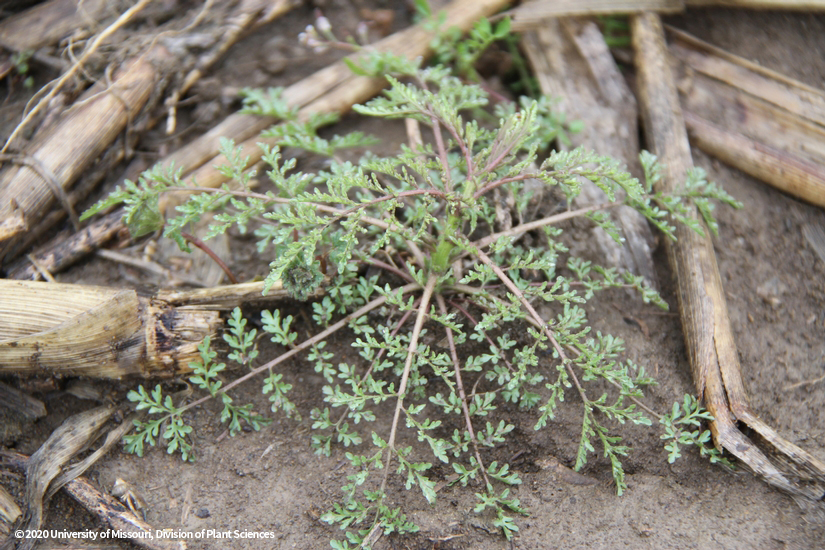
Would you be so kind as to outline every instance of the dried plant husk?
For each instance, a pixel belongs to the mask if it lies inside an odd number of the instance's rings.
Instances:
[[[139,517],[107,493],[101,491],[85,477],[79,477],[65,483],[64,490],[76,501],[92,514],[100,520],[102,524],[107,525],[113,530],[131,534],[130,539],[136,546],[150,550],[184,550],[188,547],[184,541],[179,540],[157,539],[150,535],[155,534],[155,528]],[[10,451],[0,450],[0,456],[3,460],[3,466],[18,471],[24,471],[29,458],[25,455]]]
[[[22,515],[22,511],[13,498],[1,485],[0,488],[0,532],[9,530],[2,523],[11,524],[16,522],[18,518]]]
[[[18,155],[18,162],[4,158],[6,162],[0,174],[0,261],[19,253],[17,246],[30,230],[36,226],[52,207],[56,198],[68,209],[65,194],[78,178],[139,113],[147,101],[156,83],[157,74],[151,58],[138,58],[115,73],[111,90],[101,84],[93,87],[86,101],[67,112],[50,132],[43,132]]]
[[[277,301],[289,298],[289,294],[281,281],[275,281],[264,296],[263,291],[265,284],[262,280],[238,284],[191,290],[161,290],[155,295],[155,299],[177,307],[182,310],[200,310],[205,309],[228,310],[245,304]],[[325,280],[308,299],[322,297],[325,291]]]
[[[685,119],[692,143],[707,153],[787,193],[821,207],[825,204],[825,93],[819,90],[704,42],[680,30],[667,28],[671,42],[669,48],[675,66]]]
[[[106,405],[74,415],[63,422],[31,457],[26,464],[26,491],[25,495],[27,507],[24,520],[26,530],[37,530],[43,525],[45,507],[53,491],[49,492],[53,481],[62,471],[64,465],[68,463],[74,456],[96,440],[102,428],[114,412],[114,408]],[[17,548],[21,550],[33,548],[37,538],[25,538]]]
[[[196,17],[197,27],[186,33],[151,30],[148,37],[135,32],[128,40],[121,36],[130,30],[121,28],[146,7],[151,13],[152,2],[143,1],[136,3],[111,25],[99,33],[82,55],[27,114],[4,146],[0,160],[4,164],[0,172],[0,265],[7,264],[26,250],[33,240],[59,219],[49,215],[56,204],[71,217],[75,230],[79,228],[73,206],[85,196],[72,197],[72,192],[81,188],[90,190],[80,183],[94,167],[97,160],[115,146],[115,140],[125,133],[127,137],[123,157],[130,157],[136,136],[155,122],[152,112],[169,86],[178,86],[174,91],[172,104],[241,36],[260,22],[270,21],[294,6],[289,0],[274,2],[209,3],[195,10],[211,13],[218,23],[205,22],[206,17]],[[82,69],[94,73],[88,66],[89,56],[119,28],[121,35],[114,61],[96,83],[70,107],[49,118],[51,124],[42,123],[30,143],[21,143],[21,136],[46,109],[65,82]],[[192,33],[206,33],[205,26],[212,26],[216,44],[201,56],[181,55],[174,46],[183,44]],[[13,154],[6,154],[10,146],[19,150]],[[111,163],[121,160],[109,155]]]
[[[184,311],[152,298],[139,297],[135,291],[101,287],[22,281],[0,280],[0,373],[12,373],[20,375],[85,376],[119,379],[127,375],[141,375],[147,377],[168,377],[191,370],[188,365],[199,358],[197,347],[206,335],[213,336],[221,324],[218,311]]]
[[[30,396],[26,393],[4,383],[0,381],[0,406],[4,406],[9,409],[30,420],[35,420],[44,416],[47,414],[45,404],[41,401]],[[0,437],[1,442],[3,437]]]
[[[186,547],[185,542],[173,540],[155,540],[145,535],[155,532],[152,527],[110,496],[102,493],[80,476],[83,472],[117,443],[126,431],[132,427],[131,418],[109,432],[103,445],[96,451],[71,467],[67,467],[68,463],[98,439],[105,430],[105,426],[115,409],[109,404],[71,416],[53,432],[46,442],[30,457],[7,451],[0,451],[6,465],[19,470],[24,468],[26,476],[26,511],[16,528],[35,530],[47,525],[45,515],[49,500],[60,489],[64,487],[71,496],[113,529],[135,534],[129,537],[140,546],[154,550],[181,549]],[[36,537],[21,540],[18,549],[29,550],[37,542]]]
[[[623,15],[636,12],[647,11],[662,13],[672,13],[684,11],[684,2],[680,0],[534,0],[529,2],[525,2],[520,6],[512,11],[513,20],[512,25],[513,30],[517,32],[540,29],[553,19],[558,17],[579,16],[610,15],[615,14]]]
[[[41,248],[29,255],[21,257],[10,265],[7,270],[7,279],[37,280],[42,276],[37,266],[51,273],[57,273],[67,266],[93,252],[115,236],[124,229],[121,211],[111,213],[78,231],[73,233],[63,232]]]
[[[99,20],[106,16],[108,2],[104,0],[85,0],[81,2],[74,0],[49,0],[10,17],[0,22],[0,43],[19,51],[34,50],[57,42],[64,37],[84,28],[99,24]]]

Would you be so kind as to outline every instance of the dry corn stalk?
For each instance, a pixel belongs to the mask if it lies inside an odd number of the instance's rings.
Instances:
[[[517,32],[542,28],[549,19],[560,17],[623,14],[645,11],[654,11],[662,13],[672,13],[684,11],[684,0],[534,0],[525,3],[511,12],[513,18],[512,29]]]
[[[217,311],[180,311],[159,300],[141,297],[133,290],[123,290],[100,287],[20,281],[0,280],[0,372],[27,375],[89,376],[108,378],[119,378],[129,375],[168,377],[189,370],[188,363],[198,359],[197,346],[206,335],[214,335],[221,323]]]
[[[10,410],[14,411],[20,416],[32,421],[44,417],[47,413],[45,405],[43,402],[31,396],[27,393],[7,384],[0,382],[0,405]],[[0,441],[5,439],[0,435]]]
[[[115,75],[110,88],[102,84],[93,87],[84,103],[68,112],[51,132],[43,132],[18,155],[9,155],[1,159],[5,164],[0,176],[0,261],[13,254],[16,246],[30,228],[37,226],[57,199],[62,208],[72,212],[65,194],[77,179],[139,113],[150,96],[157,74],[152,59],[143,58],[135,60]],[[10,225],[18,229],[9,230]]]
[[[734,455],[768,483],[806,501],[821,502],[825,493],[825,464],[781,437],[752,412],[742,382],[739,361],[712,242],[707,231],[701,236],[681,224],[676,230],[676,241],[667,243],[667,252],[677,285],[680,313],[688,356],[696,389],[714,418],[711,428],[716,444]],[[664,166],[659,190],[672,193],[684,180],[686,172],[693,164],[675,83],[669,66],[661,21],[656,14],[643,14],[632,18],[631,24],[636,60],[639,93],[647,141]],[[748,438],[737,428],[737,422],[743,422],[755,432],[755,438]],[[763,445],[771,458],[757,446],[756,441]]]
[[[187,547],[184,541],[155,539],[151,535],[157,530],[111,496],[98,490],[91,482],[83,477],[71,476],[61,480],[64,476],[53,477],[74,455],[78,447],[67,436],[67,428],[80,432],[81,436],[77,441],[90,443],[100,426],[99,418],[107,418],[111,411],[101,408],[81,413],[67,420],[32,457],[9,451],[0,450],[3,466],[18,471],[24,471],[27,475],[27,493],[34,498],[28,499],[27,516],[31,519],[38,513],[42,519],[46,503],[58,488],[62,488],[101,522],[113,530],[131,534],[130,538],[135,545],[150,550],[183,550]]]
[[[675,37],[671,50],[674,55],[690,65],[694,71],[734,87],[741,91],[773,104],[778,107],[821,125],[825,125],[825,92],[790,78],[706,43],[684,32],[670,28],[670,34]]]
[[[190,311],[214,309],[215,310],[228,310],[245,304],[277,301],[289,298],[289,293],[283,286],[282,281],[276,281],[268,291],[266,295],[263,295],[264,281],[257,281],[210,288],[190,290],[161,290],[155,295],[155,299],[175,307],[182,311]],[[324,294],[323,284],[310,298],[317,298]]]
[[[166,134],[170,135],[175,132],[177,103],[184,94],[239,40],[250,30],[270,22],[291,9],[298,4],[293,0],[244,0],[227,20],[223,30],[221,43],[210,52],[199,58],[195,66],[186,76],[178,89],[174,90],[165,103],[169,107],[167,121]]]
[[[71,376],[75,375],[114,378],[132,374],[161,377],[189,371],[189,362],[195,362],[199,355],[197,347],[204,337],[213,335],[222,323],[218,312],[250,301],[277,300],[287,296],[281,284],[276,283],[266,297],[262,297],[263,281],[191,291],[161,291],[151,298],[139,297],[134,291],[97,287],[0,279],[0,374]],[[76,499],[115,529],[139,533],[153,532],[151,527],[107,496],[103,496],[85,481],[75,479],[116,444],[133,425],[129,418],[109,432],[104,443],[93,453],[70,468],[64,467],[81,450],[86,448],[97,438],[114,409],[108,405],[70,417],[26,463],[26,529],[37,529],[44,525],[46,505],[53,494],[63,486]],[[187,547],[180,541],[156,541],[136,536],[134,543],[153,550]],[[14,502],[0,490],[0,516],[12,521],[21,514]],[[30,548],[36,539],[22,541],[22,548]]]
[[[825,114],[825,93],[708,44],[682,31],[670,28],[670,51],[675,59],[680,93],[685,111],[685,120],[693,143],[707,153],[781,190],[819,206],[825,206]]]
[[[95,251],[125,228],[122,222],[122,212],[117,211],[107,215],[77,232],[70,234],[63,232],[38,251],[23,257],[10,264],[7,270],[7,279],[38,280],[41,274],[39,268],[54,273]]]
[[[82,412],[68,418],[52,433],[48,439],[30,458],[26,464],[26,494],[27,508],[23,518],[24,530],[35,530],[40,529],[45,518],[47,505],[53,492],[49,493],[54,481],[60,474],[64,465],[82,450],[95,441],[106,423],[114,412],[114,407],[107,405]],[[36,536],[22,539],[18,547],[19,550],[30,550],[37,542]]]
[[[77,32],[85,26],[95,25],[105,13],[108,2],[104,0],[85,0],[81,2],[74,0],[50,0],[10,17],[0,22],[0,43],[17,51],[36,50],[47,45],[55,43],[70,34]]]
[[[620,160],[633,173],[640,173],[637,157],[639,152],[636,102],[619,71],[597,26],[592,22],[584,23],[568,18],[547,20],[545,25],[539,29],[525,33],[522,44],[533,67],[543,94],[560,99],[560,110],[571,118],[583,121],[583,131],[569,137],[573,145],[581,145]],[[651,254],[653,235],[644,217],[626,205],[615,210],[616,221],[626,239],[624,244],[618,243],[600,228],[594,228],[594,237],[608,265],[642,275],[655,287],[655,274]],[[584,181],[582,185],[582,193],[577,199],[577,206],[582,207],[608,201],[606,195],[592,182]]]
[[[124,376],[167,377],[190,371],[189,363],[199,359],[197,347],[206,336],[213,336],[222,325],[220,312],[246,303],[283,300],[289,295],[277,281],[266,296],[262,295],[264,282],[256,282],[187,291],[160,291],[152,297],[139,297],[135,291],[91,286],[0,279],[0,374],[71,376],[84,376],[119,379]],[[323,295],[320,287],[312,297]]]
[[[782,191],[820,207],[825,207],[825,170],[822,165],[786,151],[746,137],[736,132],[728,131],[690,112],[685,112],[685,120],[692,141],[697,147],[748,174],[765,182]]]
[[[0,487],[0,535],[4,532],[8,533],[8,525],[13,525],[22,514],[22,511],[13,498],[1,485]]]
[[[736,8],[757,9],[810,11],[825,10],[825,0],[684,0],[687,7],[725,7]]]
[[[228,11],[226,25],[217,29],[225,35],[211,52],[207,51],[200,57],[171,52],[172,44],[185,42],[186,36],[175,30],[148,37],[133,37],[136,44],[148,43],[142,54],[121,65],[110,78],[109,71],[46,131],[41,128],[32,141],[15,154],[5,154],[0,161],[6,164],[0,172],[0,266],[21,253],[33,238],[50,227],[43,219],[56,201],[77,225],[72,206],[85,197],[72,197],[73,186],[88,188],[74,183],[90,169],[101,154],[110,153],[116,138],[127,131],[126,154],[110,159],[117,162],[130,154],[129,141],[134,141],[137,133],[151,123],[149,109],[160,101],[164,87],[180,73],[192,69],[173,96],[179,95],[245,31],[259,23],[273,19],[294,6],[289,0],[281,0],[268,4],[261,0],[248,0],[235,6],[209,3],[196,9],[195,26],[203,23],[202,13]],[[78,72],[92,52],[141,9],[152,9],[151,2],[140,0],[92,40],[79,59],[29,112],[13,133],[13,137],[36,120],[35,114],[46,107],[72,75]],[[18,143],[10,137],[2,151]],[[206,32],[200,25],[194,32]]]

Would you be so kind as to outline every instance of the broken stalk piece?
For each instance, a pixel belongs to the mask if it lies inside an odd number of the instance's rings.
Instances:
[[[802,500],[821,502],[825,493],[825,464],[780,436],[751,410],[741,377],[739,361],[712,242],[707,232],[702,236],[680,224],[675,231],[677,240],[667,243],[668,257],[676,280],[682,326],[693,377],[698,394],[714,417],[711,428],[716,444],[734,455],[768,483]],[[648,143],[665,167],[659,187],[662,192],[672,191],[685,180],[686,172],[694,166],[676,87],[667,60],[667,51],[661,21],[657,15],[647,13],[633,17],[631,25],[636,59],[641,109]],[[755,432],[756,437],[750,438],[742,433],[737,422],[742,422]]]

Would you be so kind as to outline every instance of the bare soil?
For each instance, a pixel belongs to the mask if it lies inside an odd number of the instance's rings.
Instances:
[[[566,548],[822,548],[825,525],[788,498],[741,469],[732,472],[709,464],[692,452],[669,466],[656,431],[624,426],[621,431],[633,451],[624,462],[629,490],[618,498],[607,461],[593,456],[581,473],[596,484],[581,484],[581,479],[541,466],[549,456],[568,466],[573,465],[580,427],[576,399],[569,400],[549,427],[534,432],[534,416],[511,406],[498,412],[517,428],[507,444],[488,452],[486,460],[508,460],[525,482],[513,491],[531,516],[519,519],[520,532],[511,544],[492,527],[492,516],[473,514],[474,488],[444,487],[431,507],[418,492],[407,492],[397,480],[390,485],[391,505],[401,507],[422,528],[418,535],[382,538],[375,548],[443,549]],[[190,531],[205,529],[275,532],[274,543],[240,539],[190,541],[189,548],[329,548],[329,539],[343,535],[318,519],[338,499],[349,472],[342,448],[334,447],[330,458],[315,455],[310,447],[310,410],[318,405],[322,379],[298,359],[284,366],[284,377],[295,386],[292,395],[304,420],[297,422],[275,414],[273,424],[259,431],[226,438],[217,419],[218,404],[208,404],[192,413],[198,459],[193,465],[157,450],[140,459],[117,450],[96,465],[90,476],[108,490],[119,477],[131,482],[146,502],[147,520],[159,528]],[[694,162],[746,206],[741,211],[722,210],[716,247],[746,384],[755,411],[788,439],[825,460],[825,265],[802,236],[805,224],[825,226],[825,212],[780,193],[694,149]],[[692,11],[669,22],[716,45],[816,87],[825,87],[825,16],[718,9]],[[660,411],[693,389],[677,316],[650,308],[622,291],[603,294],[587,311],[594,329],[620,336],[627,341],[627,357],[647,366],[660,383],[649,391],[649,404]],[[301,8],[239,44],[209,80],[212,90],[231,90],[245,85],[268,86],[292,83],[323,64],[297,48],[297,33],[312,20],[311,9]],[[64,416],[93,404],[63,394],[42,395],[51,413],[13,445],[22,452],[32,453]],[[139,274],[93,259],[59,277],[60,281],[127,286]],[[97,521],[62,495],[51,502],[49,528],[99,528]],[[181,113],[194,126],[179,139],[191,139],[234,106],[217,95]],[[250,241],[239,238],[231,248],[231,266],[245,278],[264,273],[268,261],[257,257]],[[388,150],[404,140],[403,128],[346,119],[332,130],[340,133],[356,127],[380,136]],[[328,2],[327,15],[340,27],[353,30],[359,16],[348,2]],[[275,76],[253,52],[278,46],[290,60]],[[269,410],[258,383],[248,383],[232,394],[238,402],[254,402],[258,410]],[[667,261],[660,247],[655,256],[665,300],[676,307]],[[143,152],[174,149],[159,132],[140,144]],[[345,335],[335,338],[333,350],[342,358],[351,353]],[[138,382],[109,383],[109,389],[122,395]],[[396,27],[407,19],[403,8],[397,8]],[[452,472],[436,467],[433,475],[440,480]],[[631,317],[641,320],[650,334],[626,320]]]

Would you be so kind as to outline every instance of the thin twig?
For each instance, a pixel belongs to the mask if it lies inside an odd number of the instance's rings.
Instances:
[[[47,281],[52,283],[56,283],[56,281],[52,275],[36,258],[33,254],[30,253],[26,255],[27,258],[35,268],[40,275]]]
[[[800,382],[787,386],[783,388],[784,391],[788,391],[796,389],[803,386],[812,385],[820,382],[825,380],[825,375],[824,375],[814,379]]]

